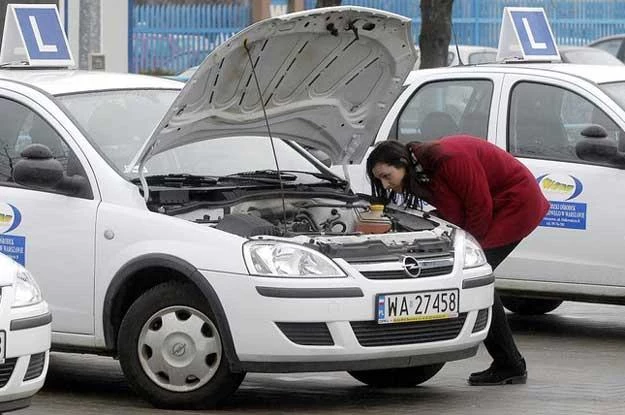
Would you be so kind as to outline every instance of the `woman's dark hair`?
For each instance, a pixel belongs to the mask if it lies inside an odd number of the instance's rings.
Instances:
[[[421,199],[429,200],[430,192],[424,184],[427,182],[427,175],[413,157],[410,147],[418,143],[413,143],[406,145],[394,140],[388,140],[380,143],[376,146],[367,158],[366,169],[367,175],[371,184],[372,195],[375,199],[379,199],[382,203],[387,203],[394,198],[394,192],[386,190],[382,185],[381,181],[374,176],[373,171],[374,166],[378,163],[383,163],[398,168],[405,168],[406,174],[403,179],[402,186],[404,190],[406,203],[407,207],[416,207]],[[424,146],[430,147],[429,143]]]

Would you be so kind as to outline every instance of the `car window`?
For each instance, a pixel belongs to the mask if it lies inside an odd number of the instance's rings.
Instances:
[[[581,161],[575,153],[575,146],[583,137],[580,132],[586,127],[592,124],[602,125],[608,133],[608,137],[620,143],[619,147],[623,146],[622,141],[625,135],[621,129],[599,108],[585,98],[569,90],[557,86],[527,82],[521,82],[512,89],[508,135],[508,150],[515,155],[536,158],[541,158],[571,162]]]
[[[274,147],[280,169],[304,171],[315,173],[321,173],[319,169],[303,155],[285,141],[274,137],[273,147],[270,139],[265,137],[227,137],[229,138],[212,139],[192,143],[157,154],[148,160],[145,166],[145,175],[178,174],[189,174],[209,176],[221,176],[249,171],[276,169],[273,153]],[[320,180],[313,176],[302,176],[299,180],[303,183],[316,183]],[[130,177],[136,177],[136,172],[129,174]]]
[[[487,129],[493,90],[492,82],[488,80],[467,79],[461,80],[435,82],[424,85],[415,92],[399,115],[396,127],[392,130],[397,134],[394,138],[406,143],[413,141],[430,141],[444,136],[462,133],[485,138],[487,134]]]
[[[86,133],[92,144],[120,171],[124,171],[143,143],[147,140],[158,123],[164,116],[179,92],[175,90],[154,89],[136,90],[114,90],[62,95],[57,97],[76,122]]]
[[[560,55],[563,62],[570,63],[604,65],[624,65],[621,61],[614,56],[599,49],[586,48],[582,49],[561,50]]]
[[[51,150],[53,157],[61,163],[66,174],[70,176],[77,174],[85,176],[84,170],[76,157],[56,131],[40,116],[27,107],[9,99],[0,98],[0,185],[6,185],[14,182],[12,176],[14,166],[21,158],[20,154],[26,146],[37,143],[45,145]]]
[[[603,50],[611,54],[612,55],[617,56],[622,40],[620,39],[614,39],[612,40],[608,40],[592,45],[592,47],[598,48]]]

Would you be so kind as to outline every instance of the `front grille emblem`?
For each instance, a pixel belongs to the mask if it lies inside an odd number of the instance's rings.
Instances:
[[[409,256],[404,256],[402,259],[402,264],[405,272],[408,277],[416,278],[420,276],[422,269],[420,262],[416,258]]]

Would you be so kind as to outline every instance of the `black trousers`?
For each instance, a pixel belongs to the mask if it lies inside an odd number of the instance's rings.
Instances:
[[[495,290],[494,297],[494,303],[492,309],[492,317],[490,329],[484,343],[495,364],[500,367],[517,367],[522,359],[521,355],[515,344],[499,294]],[[488,262],[494,271],[498,266],[514,249],[521,242],[519,241],[508,245],[484,250]]]

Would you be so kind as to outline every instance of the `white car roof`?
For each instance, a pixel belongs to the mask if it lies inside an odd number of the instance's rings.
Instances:
[[[8,69],[0,69],[0,79],[16,81],[31,85],[53,95],[92,91],[116,89],[181,89],[185,84],[169,79],[152,76],[132,74],[94,71],[41,69],[23,68],[16,68]]]
[[[556,77],[560,74],[578,77],[596,84],[625,81],[625,70],[622,66],[602,65],[585,65],[562,63],[546,63],[542,64],[491,64],[464,66],[446,67],[413,71],[406,80],[405,84],[409,84],[422,77],[433,72],[460,73],[469,71],[473,74],[477,74],[481,72],[519,73],[531,73],[554,76]]]

